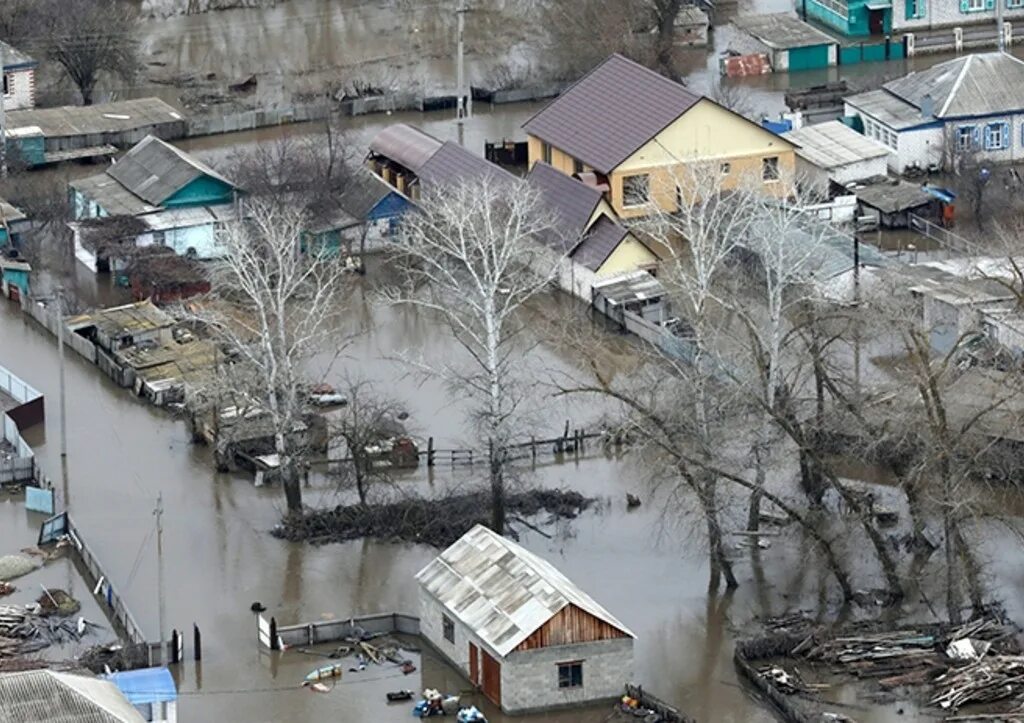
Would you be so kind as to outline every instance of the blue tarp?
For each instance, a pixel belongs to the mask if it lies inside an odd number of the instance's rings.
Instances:
[[[955,192],[945,188],[933,186],[925,184],[921,187],[923,191],[945,203],[951,203],[955,200],[956,196]]]
[[[176,701],[177,695],[175,684],[169,670],[163,666],[138,670],[114,673],[107,676],[119,689],[133,706],[151,703]]]
[[[778,135],[793,130],[792,120],[772,121],[764,118],[761,122],[762,127]]]
[[[28,510],[52,515],[54,511],[54,502],[52,490],[43,489],[36,487],[29,486],[25,488],[26,496],[25,506]]]

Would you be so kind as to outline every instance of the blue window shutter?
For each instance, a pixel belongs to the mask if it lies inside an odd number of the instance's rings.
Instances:
[[[1003,133],[1002,137],[1003,139],[1002,148],[1005,149],[1010,148],[1012,144],[1012,139],[1010,133],[1010,124],[1005,122],[1001,125],[1003,125]]]
[[[976,148],[980,146],[980,129],[976,126],[972,128],[973,146]]]
[[[984,150],[991,150],[991,138],[990,127],[986,125],[984,128]]]
[[[969,4],[968,0],[960,0],[960,9],[962,13],[969,13]]]
[[[995,8],[995,0],[986,0],[986,9],[991,10]]]

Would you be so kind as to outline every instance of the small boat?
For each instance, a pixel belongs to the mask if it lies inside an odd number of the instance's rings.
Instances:
[[[386,697],[389,702],[405,701],[413,699],[414,692],[410,690],[402,690],[400,691],[395,691],[386,693]]]
[[[310,685],[324,680],[328,680],[342,677],[344,666],[342,663],[335,663],[317,668],[306,675],[303,685]]]

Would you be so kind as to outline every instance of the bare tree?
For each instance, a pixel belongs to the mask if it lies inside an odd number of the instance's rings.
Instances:
[[[345,272],[338,259],[327,255],[300,252],[301,239],[306,226],[306,215],[300,211],[257,199],[244,204],[244,219],[229,224],[218,240],[223,256],[211,265],[212,296],[189,316],[206,325],[217,339],[236,359],[233,371],[217,380],[218,396],[229,395],[238,400],[249,400],[243,407],[254,409],[268,420],[279,462],[289,513],[302,510],[299,468],[302,461],[294,442],[295,431],[302,426],[306,409],[307,372],[309,359],[329,346],[341,348],[333,337]]]
[[[36,11],[47,57],[60,65],[79,91],[84,105],[92,105],[97,83],[104,73],[131,82],[140,67],[137,43],[137,21],[135,8],[122,0],[38,0]]]
[[[517,179],[487,173],[454,185],[426,187],[418,203],[418,212],[405,215],[393,248],[395,260],[404,277],[403,283],[394,285],[384,292],[392,303],[412,305],[440,315],[471,360],[469,366],[453,364],[431,369],[474,404],[482,441],[487,445],[492,503],[492,528],[503,534],[505,527],[506,446],[512,441],[522,397],[519,373],[521,358],[514,347],[522,322],[516,316],[528,301],[546,289],[556,277],[561,258],[540,245],[539,239],[557,232],[556,221],[536,192]]]

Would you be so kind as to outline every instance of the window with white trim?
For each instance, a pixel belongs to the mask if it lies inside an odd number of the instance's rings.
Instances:
[[[967,151],[973,148],[974,142],[974,126],[961,126],[956,129],[956,147],[958,151]]]
[[[961,0],[961,8],[962,12],[976,12],[986,10],[986,0]]]
[[[1024,0],[1006,0],[1006,8],[1011,9],[1024,8]]]
[[[985,150],[1002,150],[1009,147],[1009,125],[1003,122],[996,122],[987,124],[985,131]]]

